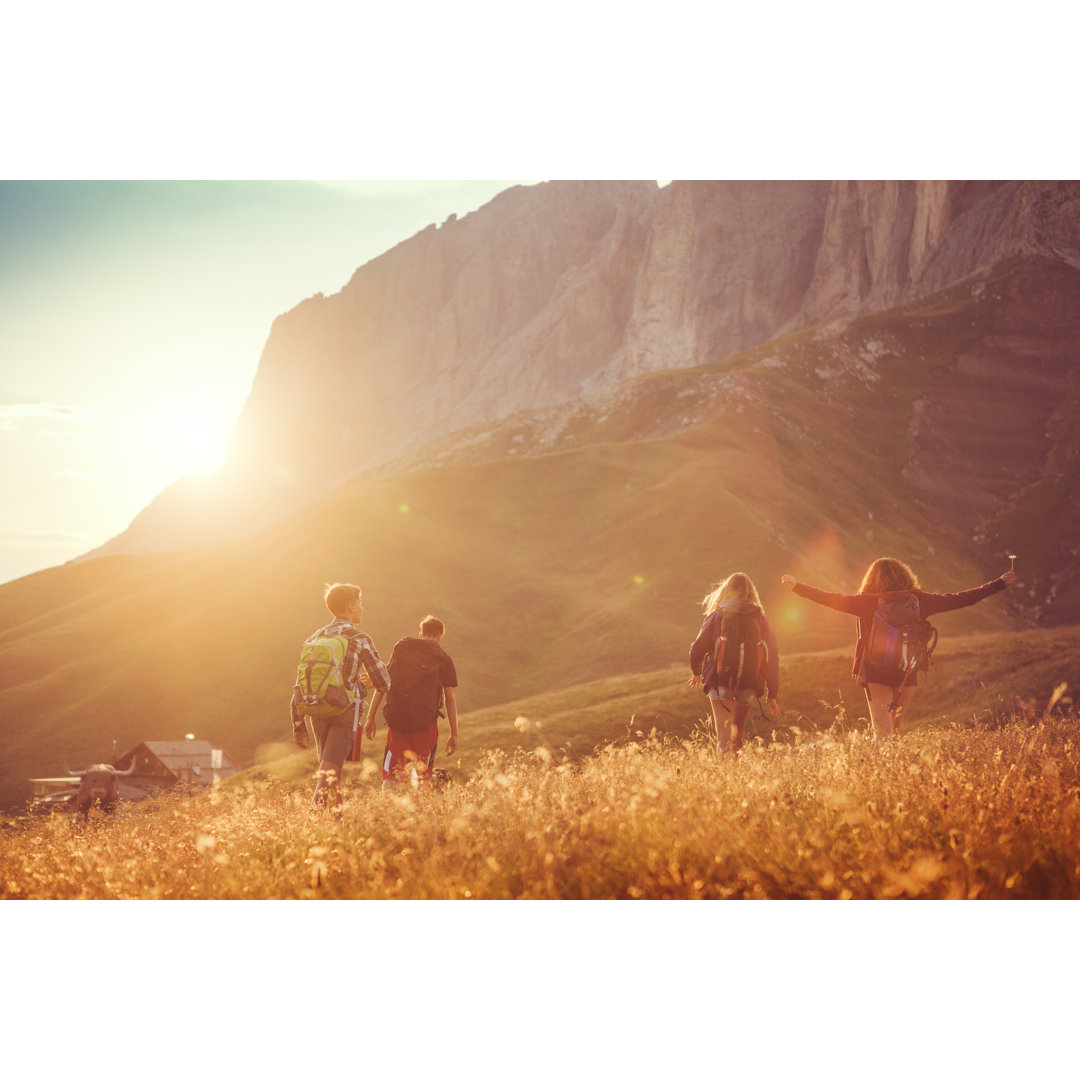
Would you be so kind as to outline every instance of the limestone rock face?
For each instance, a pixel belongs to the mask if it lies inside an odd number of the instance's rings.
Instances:
[[[1080,257],[1080,185],[1051,182],[944,181],[846,182],[832,182],[812,280],[805,296],[802,317],[808,324],[892,307],[937,291],[1014,255],[1047,254],[1067,259]]]
[[[802,324],[801,310],[820,246],[829,185],[825,182],[676,182],[661,191],[634,287],[631,318],[624,345],[607,369],[610,380],[648,371],[694,366],[726,357],[768,339],[787,327]]]
[[[94,553],[157,550],[228,539],[297,509],[359,473],[398,460],[455,431],[531,409],[568,403],[637,374],[713,363],[784,333],[905,304],[1016,256],[1037,255],[1080,266],[1080,184],[1074,182],[918,181],[677,181],[661,189],[653,182],[572,181],[509,189],[476,212],[424,230],[359,269],[339,294],[308,299],[274,321],[247,404],[233,432],[228,470],[218,487],[186,479],[164,493],[120,536]]]
[[[574,398],[621,343],[657,191],[655,183],[571,183],[511,189],[474,214],[427,229],[361,268],[337,296],[309,301],[276,321],[235,436],[239,449],[261,457],[270,445],[283,466],[294,469],[310,458],[309,446],[319,442],[329,481],[336,483],[459,427]]]

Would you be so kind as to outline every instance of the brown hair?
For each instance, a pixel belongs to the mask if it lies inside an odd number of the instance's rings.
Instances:
[[[915,589],[919,588],[919,582],[914,572],[905,562],[889,557],[883,557],[874,561],[866,572],[859,589],[859,593],[880,593]]]
[[[429,638],[437,638],[446,632],[444,623],[433,615],[427,615],[420,621],[420,633],[422,637]]]
[[[737,572],[730,575],[705,596],[702,603],[707,615],[715,611],[722,602],[730,600],[747,600],[751,602],[764,612],[756,589],[748,574]]]
[[[330,613],[336,617],[344,616],[348,609],[355,602],[359,601],[361,597],[361,591],[359,587],[351,584],[336,583],[326,586],[324,594],[324,601]]]

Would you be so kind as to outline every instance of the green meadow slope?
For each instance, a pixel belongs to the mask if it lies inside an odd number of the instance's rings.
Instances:
[[[755,577],[786,657],[848,645],[851,620],[799,601],[777,582],[784,571],[821,586],[854,591],[865,564],[884,552],[909,560],[933,591],[970,587],[1001,573],[1003,548],[976,542],[948,498],[931,505],[905,433],[919,399],[930,391],[934,375],[984,334],[983,294],[965,287],[922,306],[791,336],[701,369],[650,376],[625,385],[615,396],[529,417],[442,443],[424,460],[357,479],[324,501],[253,537],[221,547],[142,556],[110,556],[48,570],[0,587],[0,806],[26,799],[28,777],[81,767],[147,739],[208,738],[245,766],[265,757],[288,729],[287,706],[300,640],[327,619],[320,597],[325,582],[351,579],[364,589],[365,624],[383,655],[430,610],[445,620],[473,739],[532,695],[613,678],[642,689],[630,711],[693,719],[703,702],[678,691],[680,665],[701,621],[699,601],[710,585],[737,568]],[[941,618],[942,644],[975,632],[1001,631],[1031,620],[1035,589],[1026,582],[1048,571],[1023,557],[1016,570],[1026,586]],[[1058,488],[1033,503],[1024,528],[1041,536],[1061,514]],[[664,700],[654,702],[656,671],[671,671]],[[837,653],[835,685],[852,689]],[[624,717],[611,719],[611,738],[625,731]],[[807,712],[794,690],[786,705]]]
[[[645,736],[653,730],[682,737],[711,734],[710,709],[702,692],[687,687],[688,666],[676,665],[659,670],[599,680],[464,714],[461,724],[465,744],[456,770],[467,771],[489,751],[519,746],[579,755],[618,739]],[[1055,689],[1080,673],[1080,627],[942,638],[929,679],[919,688],[904,728],[1042,713]],[[870,729],[864,695],[851,676],[851,648],[781,656],[781,718],[773,719],[754,708],[748,722],[750,736],[768,740],[789,738],[793,730],[823,730],[840,721],[848,729]]]
[[[711,738],[710,708],[702,692],[687,688],[688,666],[673,666],[558,688],[512,702],[464,713],[460,718],[461,747],[452,758],[440,753],[439,764],[461,781],[480,768],[492,753],[512,754],[519,749],[574,760],[612,742],[645,738],[653,732],[682,739]],[[1080,626],[1055,629],[953,636],[943,633],[929,678],[920,685],[902,730],[978,723],[979,727],[1041,716],[1059,687],[1068,687],[1057,698],[1065,709],[1076,699],[1076,674],[1080,669]],[[870,730],[864,695],[851,676],[851,648],[781,656],[781,716],[775,719],[754,708],[748,722],[748,737],[770,743],[840,726],[844,731]],[[309,781],[315,765],[313,751],[301,752],[282,742],[264,762],[234,779],[235,784],[260,775],[298,782]],[[346,783],[365,782],[375,777],[386,733],[381,726],[374,741],[363,741],[364,761],[346,765]]]

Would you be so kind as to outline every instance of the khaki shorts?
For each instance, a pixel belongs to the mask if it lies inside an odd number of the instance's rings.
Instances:
[[[758,696],[752,689],[740,689],[733,695],[731,691],[726,687],[718,687],[710,690],[708,695],[712,700],[729,701],[733,699],[740,705],[752,705]]]

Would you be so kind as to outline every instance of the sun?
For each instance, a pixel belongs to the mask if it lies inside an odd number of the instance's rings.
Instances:
[[[209,471],[221,462],[227,446],[228,428],[208,410],[197,407],[182,407],[170,412],[165,420],[160,444],[163,457],[167,458],[170,470],[179,475]]]

